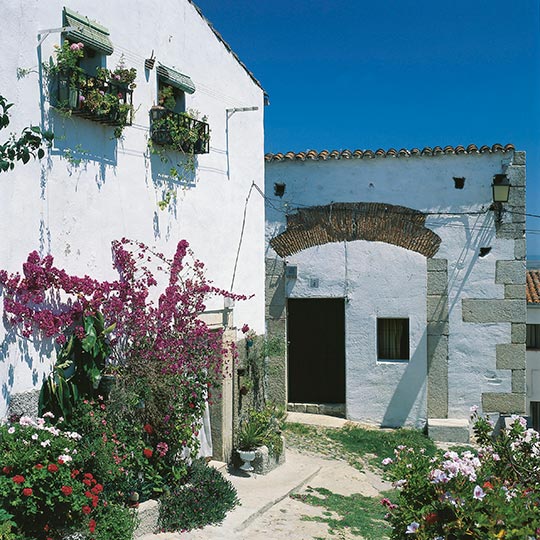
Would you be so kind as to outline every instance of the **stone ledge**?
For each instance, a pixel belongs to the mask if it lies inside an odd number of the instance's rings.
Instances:
[[[469,443],[470,439],[469,428],[469,421],[461,419],[435,418],[428,418],[428,436],[435,441],[459,443]]]

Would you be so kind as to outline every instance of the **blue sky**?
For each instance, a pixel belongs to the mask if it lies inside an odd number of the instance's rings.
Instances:
[[[440,145],[511,143],[527,153],[527,212],[540,216],[540,0],[457,0],[444,4],[426,0],[310,0],[194,0],[205,15],[259,80],[269,95],[271,104],[265,111],[265,152],[303,151],[307,149],[408,148]],[[540,218],[527,217],[528,255],[540,257]]]

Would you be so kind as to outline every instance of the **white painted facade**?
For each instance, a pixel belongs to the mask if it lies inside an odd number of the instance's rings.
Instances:
[[[492,180],[513,158],[513,152],[501,153],[315,160],[290,159],[266,161],[266,192],[270,200],[266,208],[266,258],[278,257],[268,242],[286,229],[286,215],[300,208],[350,202],[370,202],[404,206],[428,214],[425,225],[442,239],[436,258],[448,260],[448,310],[449,314],[448,361],[448,418],[467,419],[471,405],[480,405],[483,392],[511,392],[511,371],[495,367],[496,343],[511,343],[511,323],[471,324],[462,320],[462,299],[505,299],[505,286],[495,282],[496,261],[514,259],[514,240],[497,238],[493,213],[489,208],[492,203]],[[391,426],[407,425],[424,426],[427,418],[426,385],[428,366],[426,326],[426,256],[387,243],[358,240],[312,247],[286,257],[285,264],[297,266],[297,280],[287,280],[286,293],[287,298],[342,297],[346,299],[346,415],[349,419]],[[390,362],[377,361],[376,317],[402,317],[410,319],[410,360]],[[285,183],[285,192],[282,198],[274,196],[274,183]],[[465,177],[464,189],[455,189],[453,177]],[[309,278],[319,278],[319,289],[309,288]],[[492,247],[488,255],[479,258],[480,247]]]
[[[239,324],[246,323],[258,333],[264,332],[264,199],[252,188],[252,181],[263,189],[263,126],[264,92],[188,0],[136,0],[130,3],[106,2],[15,0],[4,4],[0,47],[3,51],[0,75],[0,91],[13,106],[9,131],[18,132],[28,124],[41,125],[55,132],[55,146],[43,161],[17,165],[13,172],[0,174],[0,268],[17,272],[31,250],[53,254],[56,265],[73,274],[87,274],[98,279],[115,278],[111,263],[111,240],[126,237],[142,241],[171,256],[179,239],[187,239],[198,258],[205,263],[208,278],[218,287],[255,297],[235,304],[234,319]],[[132,126],[125,127],[122,139],[114,140],[112,128],[85,119],[63,116],[50,107],[41,80],[40,62],[48,61],[61,39],[59,32],[53,32],[37,48],[37,36],[45,29],[61,28],[63,5],[107,27],[115,50],[106,60],[107,67],[113,70],[123,53],[126,65],[138,71],[133,101],[136,111]],[[190,76],[196,87],[195,93],[186,96],[186,109],[194,109],[207,116],[210,127],[210,153],[197,156],[195,179],[187,185],[175,186],[169,175],[170,167],[148,151],[149,110],[157,99],[156,69],[145,71],[144,61],[153,51],[157,61]],[[39,354],[38,345],[8,337],[7,329],[0,325],[0,417],[5,416],[8,395],[37,387],[51,366],[51,358]],[[177,194],[167,210],[161,211],[157,205],[171,185]],[[223,299],[217,299],[207,304],[207,309],[223,309]],[[256,107],[256,110],[227,113],[227,109]],[[17,78],[18,67],[30,71],[25,77]],[[6,140],[8,130],[1,130],[0,140]],[[83,159],[78,165],[66,158]]]

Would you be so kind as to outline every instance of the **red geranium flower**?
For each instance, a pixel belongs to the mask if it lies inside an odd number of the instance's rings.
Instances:
[[[89,529],[91,533],[94,533],[96,526],[96,521],[93,519],[92,518],[89,522]]]
[[[150,458],[152,457],[153,453],[152,449],[146,448],[143,451],[144,456],[149,459]]]
[[[14,483],[19,484],[20,484],[24,483],[25,479],[22,475],[15,475],[12,479]]]
[[[93,496],[92,499],[92,505],[95,509],[97,506],[99,501],[99,497],[97,496]]]
[[[431,512],[426,515],[425,518],[426,523],[431,524],[436,523],[438,520],[438,514],[435,512]]]
[[[40,470],[44,468],[44,467],[41,463],[37,463],[34,467],[35,469]]]
[[[103,491],[103,486],[100,484],[96,484],[90,491],[96,495]]]
[[[24,496],[31,496],[33,494],[33,490],[30,488],[24,488],[22,492]]]
[[[4,466],[2,470],[4,474],[10,474],[12,472],[13,468],[14,467],[8,466]]]
[[[84,478],[89,479],[93,479],[93,475],[90,473],[85,473],[84,476]]]
[[[83,514],[87,515],[91,513],[92,510],[90,506],[86,505],[85,504],[82,508],[82,510]]]
[[[493,489],[493,485],[488,481],[486,481],[483,485],[484,488],[489,489]]]
[[[50,472],[57,472],[59,469],[57,465],[55,464],[50,464],[47,466],[47,470]]]
[[[150,435],[154,433],[154,430],[152,426],[148,423],[144,425],[143,428],[146,433]]]
[[[79,475],[79,470],[75,469],[71,472],[71,478],[74,478]]]
[[[92,485],[92,481],[89,479],[84,478],[82,482],[87,486],[91,486]]]
[[[61,490],[64,495],[68,496],[72,494],[73,490],[71,486],[64,486],[66,485],[62,486]]]

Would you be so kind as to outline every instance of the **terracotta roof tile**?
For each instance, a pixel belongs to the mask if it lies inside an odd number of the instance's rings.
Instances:
[[[540,303],[540,270],[528,270],[526,277],[526,295],[527,303]]]
[[[352,150],[346,149],[341,151],[335,150],[330,151],[326,150],[318,151],[311,149],[304,152],[296,152],[290,151],[286,153],[266,153],[265,158],[266,162],[277,161],[312,160],[316,161],[320,160],[339,159],[358,159],[382,157],[402,157],[421,156],[444,155],[455,155],[504,152],[514,151],[515,147],[511,144],[502,145],[497,143],[491,146],[484,145],[479,148],[473,144],[467,146],[459,145],[455,147],[448,145],[443,148],[441,146],[418,148],[414,148],[410,150],[404,148],[399,150],[392,148],[385,150],[380,148],[375,151],[369,149],[365,150],[356,149]]]

